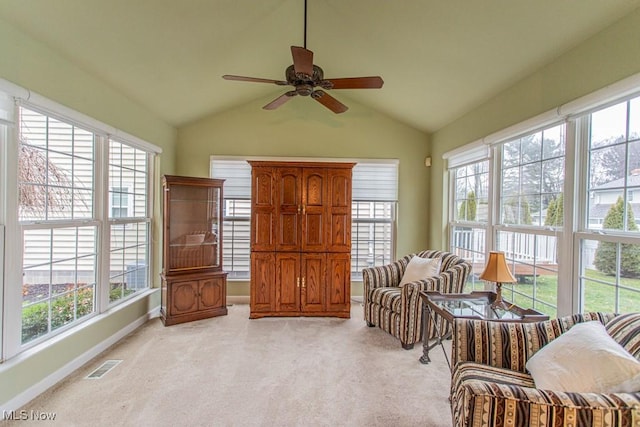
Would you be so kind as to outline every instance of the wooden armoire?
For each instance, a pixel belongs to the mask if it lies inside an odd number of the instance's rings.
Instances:
[[[351,185],[353,163],[280,162],[250,161],[252,169],[251,255],[250,319],[270,316],[328,316],[350,318]]]

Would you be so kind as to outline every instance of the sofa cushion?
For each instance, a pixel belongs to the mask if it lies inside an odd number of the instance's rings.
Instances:
[[[559,391],[607,393],[640,391],[640,363],[609,335],[603,325],[595,320],[574,325],[571,329],[543,347],[529,359],[526,365],[534,380],[536,388]]]
[[[441,258],[422,258],[418,256],[412,257],[407,266],[398,287],[402,287],[408,283],[419,280],[438,275],[440,272]]]
[[[476,381],[494,383],[524,387],[534,387],[534,381],[531,375],[527,373],[523,373],[504,368],[500,368],[473,362],[463,362],[458,365],[454,371],[452,379],[452,388],[457,388],[463,383],[469,381]]]

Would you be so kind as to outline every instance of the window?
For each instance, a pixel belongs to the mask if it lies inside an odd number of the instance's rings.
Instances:
[[[484,159],[478,160],[468,164],[450,168],[450,179],[452,183],[452,207],[450,227],[450,251],[471,262],[472,266],[472,271],[467,280],[464,291],[467,292],[484,289],[484,282],[477,280],[484,268],[485,262],[486,243],[489,209],[489,162],[485,155],[481,155]]]
[[[505,252],[512,272],[518,281],[518,286],[504,286],[507,297],[523,306],[531,307],[549,315],[555,316],[557,308],[558,278],[558,244],[557,233],[562,229],[564,208],[563,191],[565,164],[565,124],[559,124],[506,142],[500,146],[501,162],[499,168],[501,172],[499,205],[500,205],[496,239],[496,249]]]
[[[504,251],[518,284],[502,286],[505,298],[525,307],[530,307],[552,316],[591,311],[622,312],[636,311],[640,303],[640,201],[635,193],[640,190],[640,90],[635,79],[633,89],[628,82],[616,86],[624,93],[622,99],[608,92],[597,95],[593,94],[485,138],[484,145],[490,145],[488,171],[481,156],[469,155],[474,146],[462,147],[444,156],[449,160],[450,194],[449,221],[451,250],[474,263],[474,277],[488,250]],[[487,199],[488,215],[482,215],[476,192],[484,190],[484,181],[491,190]],[[594,98],[602,98],[601,105],[592,103]]]
[[[632,196],[640,187],[640,96],[599,110],[578,119],[579,125],[589,130],[584,135],[582,146],[587,147],[588,154],[586,211],[582,222],[579,257],[580,269],[579,281],[580,287],[580,309],[587,312],[597,310],[619,312],[635,311],[640,304],[640,236],[638,222],[640,218],[640,205]]]
[[[94,312],[96,283],[98,222],[92,222],[94,211],[94,133],[25,108],[20,108],[19,113],[19,156],[18,160],[19,198],[19,219],[23,228],[22,340],[23,344],[47,334]]]
[[[374,163],[358,162],[353,168],[353,186],[352,195],[351,272],[352,280],[362,280],[362,268],[388,264],[395,259],[395,240],[397,197],[397,180],[398,166],[396,162],[386,163]]]
[[[148,212],[148,185],[149,181],[148,166],[148,154],[142,150],[132,147],[120,142],[109,139],[109,179],[111,208],[109,217],[110,235],[109,304],[122,299],[148,286],[149,229],[150,219]]]
[[[250,225],[251,203],[251,167],[245,159],[211,159],[211,177],[225,179],[223,190],[224,203],[223,208],[223,270],[228,273],[228,279],[248,280],[250,276]]]
[[[353,280],[361,280],[362,268],[389,263],[395,256],[395,239],[397,199],[397,174],[398,166],[396,161],[383,161],[371,162],[363,161],[357,163],[353,170],[352,211],[352,256],[351,267]],[[211,160],[211,177],[225,179],[223,192],[224,198],[223,249],[223,269],[228,272],[230,279],[248,280],[250,276],[250,226],[251,200],[251,168],[245,159],[213,158]]]
[[[97,132],[94,127],[45,112],[34,106],[18,106],[17,132],[18,140],[16,153],[17,175],[18,238],[22,243],[19,266],[11,266],[13,277],[22,278],[21,289],[10,289],[5,305],[20,298],[20,308],[9,305],[3,307],[10,324],[20,325],[20,334],[8,330],[7,336],[13,353],[42,341],[106,309],[138,291],[149,287],[148,271],[150,246],[149,226],[150,222],[149,169],[151,152],[133,146],[129,143],[108,138],[106,134]],[[100,195],[104,195],[106,203],[102,203]],[[96,179],[102,175],[108,179]]]

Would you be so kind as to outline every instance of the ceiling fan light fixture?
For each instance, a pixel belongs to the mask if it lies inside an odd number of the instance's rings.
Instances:
[[[309,84],[301,84],[297,86],[296,87],[296,91],[298,95],[303,96],[308,96],[313,94],[314,90],[313,85]]]

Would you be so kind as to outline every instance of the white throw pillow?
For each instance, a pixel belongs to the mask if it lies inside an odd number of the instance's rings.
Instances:
[[[423,279],[434,276],[437,276],[440,272],[441,258],[423,258],[418,256],[414,256],[410,260],[407,266],[404,274],[399,285],[401,287],[410,282]]]
[[[610,336],[602,323],[595,321],[576,324],[566,332],[543,347],[529,359],[526,365],[534,380],[536,388],[558,391],[606,393],[640,391],[640,362]]]

